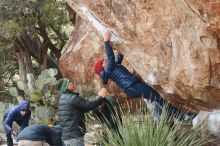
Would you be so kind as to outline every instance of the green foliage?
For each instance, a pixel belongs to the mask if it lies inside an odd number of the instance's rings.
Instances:
[[[35,112],[36,116],[40,119],[44,119],[43,118],[47,117],[47,109],[43,107],[37,107],[35,108]]]
[[[3,24],[3,28],[5,31],[4,37],[8,39],[11,39],[15,37],[13,36],[16,36],[20,34],[21,32],[21,28],[17,22],[13,20],[10,20],[8,21]]]
[[[147,113],[143,112],[134,114],[121,112],[123,118],[122,123],[118,123],[119,127],[120,135],[121,133],[122,138],[114,131],[105,125],[103,125],[103,129],[106,136],[98,136],[103,146],[159,146],[201,146],[207,143],[207,137],[200,135],[200,131],[197,129],[193,129],[189,126],[188,126],[183,122],[176,121],[173,123],[168,123],[162,120],[160,123],[154,123],[152,117]],[[164,118],[162,119],[167,119],[167,114],[163,113]],[[115,116],[116,121],[120,121],[119,120],[118,116]]]
[[[0,0],[0,11],[3,13],[0,13],[0,65],[1,69],[0,74],[0,90],[7,90],[6,86],[14,74],[17,73],[18,64],[16,64],[16,60],[14,52],[20,49],[19,46],[25,47],[23,49],[28,49],[27,53],[30,52],[30,56],[37,61],[42,58],[35,58],[40,55],[36,53],[42,52],[41,46],[45,40],[44,40],[40,25],[44,28],[46,33],[43,35],[50,39],[57,51],[61,51],[63,48],[67,39],[67,32],[62,28],[66,28],[67,24],[69,27],[68,14],[65,8],[65,0],[25,0],[27,1],[19,0]],[[27,42],[23,44],[28,44],[34,48],[30,48],[25,46],[19,45],[17,37],[24,36],[22,40]],[[51,50],[44,53],[50,53],[53,59],[57,59],[59,58],[55,55],[56,53]],[[30,43],[30,39],[35,40]],[[28,85],[30,91],[31,89],[30,85]],[[8,57],[11,59],[4,59]],[[26,63],[21,65],[27,65]],[[13,52],[10,50],[14,49]],[[8,54],[4,53],[7,52]]]
[[[57,16],[61,16],[63,15],[63,11],[62,13],[61,9],[57,9],[56,7],[57,6],[52,3],[48,3],[46,4],[42,7],[42,11],[43,15],[41,19],[44,23],[44,24],[48,25],[52,23],[53,23],[54,20],[59,23],[61,23],[62,22],[61,17],[57,17]]]
[[[29,33],[29,34],[33,36],[40,35],[37,28],[39,24],[39,19],[51,35],[54,30],[54,29],[61,34],[64,38],[65,39],[67,39],[66,33],[62,31],[62,27],[68,24],[68,15],[66,10],[65,9],[65,1],[63,0],[59,1],[51,0],[29,0],[23,1],[5,0],[1,0],[0,3],[0,11],[5,13],[0,13],[1,22],[0,23],[0,32],[2,29],[3,35],[0,37],[5,37],[9,39],[17,36],[21,33],[25,31]],[[53,37],[53,39],[59,43],[59,36],[55,36],[57,37]]]
[[[11,87],[10,89],[9,87],[9,91],[11,95],[16,97],[16,96],[20,95],[18,93],[18,89],[17,91],[16,87]]]
[[[32,124],[40,124],[38,123],[48,125],[52,124],[51,122],[51,118],[56,116],[56,110],[53,106],[47,107],[47,108],[43,106],[38,106],[36,103],[34,106],[34,110],[33,108],[31,117],[32,121]]]
[[[55,77],[58,73],[57,69],[49,68],[51,69],[47,69],[43,70],[36,80],[32,74],[28,74],[27,77],[27,83],[26,83],[22,81],[17,81],[17,88],[15,87],[10,87],[9,91],[11,95],[17,98],[18,102],[22,100],[23,100],[23,98],[30,100],[30,101],[35,104],[32,110],[32,119],[33,123],[37,123],[50,124],[50,117],[52,117],[55,115],[56,111],[57,102],[56,98],[57,96],[57,92],[55,88],[56,81],[57,81]],[[23,97],[18,93],[18,89],[24,91],[24,97]]]
[[[43,107],[36,107],[35,110],[35,114],[39,121],[41,121],[43,123],[48,125],[50,120],[50,117],[48,113],[48,109],[47,109]]]
[[[17,87],[20,89],[18,90],[23,90],[25,94],[25,96],[24,98],[29,100],[33,102],[43,102],[45,106],[55,105],[56,103],[55,97],[56,95],[55,85],[56,83],[56,78],[54,77],[57,73],[57,71],[58,70],[50,68],[52,69],[47,69],[43,70],[36,80],[35,80],[33,75],[32,74],[28,74],[27,77],[28,82],[26,83],[22,81],[18,81],[17,83]],[[18,94],[17,88],[14,87],[11,87],[9,90],[11,95],[15,97],[20,97]]]
[[[6,105],[2,102],[0,102],[0,120],[1,118],[0,123],[0,132],[3,132],[4,131],[3,126],[3,120],[4,112],[6,108]]]
[[[3,102],[0,102],[0,113],[4,113],[6,106]]]
[[[55,108],[51,106],[47,108],[48,111],[47,112],[49,117],[53,117],[54,116],[56,112],[55,113]]]
[[[6,91],[8,87],[10,84],[10,79],[17,73],[17,69],[18,67],[16,63],[13,59],[13,58],[12,54],[8,51],[3,51],[1,52],[0,53],[0,69],[1,67],[0,74],[0,87],[1,93],[3,92],[7,93]],[[4,95],[2,96],[7,96],[5,95]]]

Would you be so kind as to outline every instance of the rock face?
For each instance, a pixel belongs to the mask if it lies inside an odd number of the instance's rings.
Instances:
[[[193,120],[193,127],[199,127],[201,131],[201,133],[208,135],[214,140],[215,138],[215,141],[213,141],[213,144],[219,145],[220,141],[220,112],[219,110],[215,110],[211,112],[201,111],[199,113]]]
[[[150,85],[154,86],[165,98],[174,104],[188,106],[196,110],[205,110],[220,107],[220,4],[219,0],[162,0],[158,1],[152,0],[142,0],[138,1],[130,0],[67,0],[68,6],[77,13],[75,24],[75,30],[70,37],[69,44],[66,51],[60,59],[60,68],[63,75],[70,78],[80,85],[79,90],[90,92],[95,92],[102,86],[98,76],[94,75],[93,65],[98,58],[104,57],[102,42],[101,43],[103,33],[108,29],[112,30],[113,34],[111,41],[117,49],[124,54],[126,60],[123,64],[131,70],[141,76],[144,81]],[[125,96],[112,82],[109,86],[110,92],[125,97]]]

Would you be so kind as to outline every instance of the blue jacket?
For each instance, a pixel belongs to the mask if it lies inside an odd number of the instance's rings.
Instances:
[[[134,75],[127,70],[121,63],[123,59],[123,55],[120,53],[117,54],[117,57],[115,62],[115,58],[113,50],[109,42],[105,42],[105,51],[107,58],[107,65],[105,69],[100,73],[100,75],[104,82],[107,83],[108,79],[110,79],[113,81],[125,91],[133,84],[139,82],[140,80]]]
[[[31,111],[29,109],[30,105],[28,101],[22,101],[21,103],[15,106],[8,109],[4,114],[3,125],[6,132],[6,133],[10,133],[12,130],[12,125],[13,121],[17,122],[17,123],[20,127],[20,131],[24,129],[24,128],[28,126],[29,120],[31,115]],[[22,117],[22,114],[21,116],[20,112],[23,108],[24,109],[28,111],[26,115]]]
[[[62,146],[61,131],[61,130],[56,129],[48,127],[47,125],[37,124],[32,125],[28,126],[21,131],[18,135],[17,137],[17,141],[23,140],[38,141],[44,141],[48,143],[49,145],[56,146]]]

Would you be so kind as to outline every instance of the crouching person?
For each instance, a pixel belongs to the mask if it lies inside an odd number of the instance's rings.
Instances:
[[[20,132],[17,137],[18,145],[19,146],[50,146],[48,145],[55,146],[62,146],[61,134],[61,130],[59,129],[51,128],[46,125],[39,124],[35,124],[27,127]]]
[[[3,125],[6,132],[7,142],[7,146],[13,146],[13,139],[17,134],[12,127],[13,122],[16,122],[20,127],[20,131],[21,131],[26,127],[28,126],[29,121],[31,114],[31,112],[29,108],[30,106],[29,102],[24,100],[19,104],[8,109],[6,111],[4,114],[3,121]]]
[[[72,92],[74,91],[74,87],[75,85],[69,79],[63,78],[57,81],[57,88],[62,94],[59,101],[59,118],[61,123],[62,131],[62,137],[64,142],[66,146],[84,146],[84,137],[86,130],[85,120],[84,113],[85,113],[96,108],[104,102],[104,98],[100,96],[96,98],[97,99],[91,101],[87,100],[82,97],[80,97],[78,93]]]

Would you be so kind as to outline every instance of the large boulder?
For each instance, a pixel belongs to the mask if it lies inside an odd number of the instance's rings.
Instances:
[[[60,59],[59,64],[60,69],[64,77],[66,77],[70,79],[74,82],[76,86],[76,90],[82,94],[87,96],[97,94],[99,90],[103,87],[107,88],[109,93],[113,96],[117,97],[118,101],[124,108],[128,108],[126,103],[139,103],[139,100],[132,100],[126,96],[122,89],[118,88],[115,83],[110,81],[106,87],[105,83],[104,85],[98,75],[95,74],[93,68],[94,64],[98,58],[104,58],[103,46],[102,45],[101,40],[98,35],[94,28],[89,25],[78,16],[76,16],[75,23],[75,31],[72,32],[67,49],[63,54]],[[128,62],[124,61],[124,62],[130,70],[133,73],[131,66],[129,67]]]
[[[218,145],[219,145],[220,141],[220,112],[219,110],[215,110],[211,112],[201,111],[200,111],[198,115],[194,118],[192,123],[194,128],[199,128],[202,134],[206,135],[210,137],[212,143]]]
[[[205,1],[207,0],[159,0],[161,1],[149,0],[132,1],[124,0],[67,0],[68,6],[78,15],[75,24],[75,29],[70,38],[67,50],[60,59],[60,66],[62,74],[76,81],[79,88],[85,92],[96,92],[102,85],[98,77],[94,74],[93,65],[97,59],[103,57],[102,40],[102,36],[108,28],[114,33],[111,40],[117,49],[124,54],[127,61],[123,63],[132,72],[136,72],[148,84],[153,86],[169,101],[176,105],[183,105],[195,110],[206,110],[220,107],[220,2],[217,0]],[[111,82],[110,89],[111,93],[121,94],[123,92]]]

